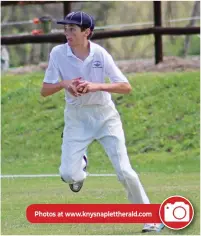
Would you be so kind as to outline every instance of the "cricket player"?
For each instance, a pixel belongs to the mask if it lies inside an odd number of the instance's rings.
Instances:
[[[111,98],[111,93],[127,94],[131,92],[132,88],[127,79],[118,68],[115,64],[112,57],[105,49],[89,40],[92,35],[95,26],[93,17],[83,12],[72,12],[66,16],[64,20],[61,20],[56,23],[64,25],[64,29],[67,43],[54,47],[51,52],[41,91],[41,95],[45,97],[51,95],[64,89],[65,91],[66,106],[64,112],[65,126],[63,132],[63,140],[62,147],[61,164],[59,169],[61,177],[64,182],[69,183],[70,189],[74,192],[79,192],[83,185],[86,175],[87,158],[86,151],[89,144],[95,140],[99,141],[104,148],[117,174],[118,179],[124,186],[128,194],[128,198],[131,203],[142,204],[150,204],[149,200],[136,172],[132,169],[127,152],[122,124],[119,114]],[[163,224],[145,224],[142,232],[159,231],[163,228]],[[109,77],[111,83],[105,83],[105,77]]]

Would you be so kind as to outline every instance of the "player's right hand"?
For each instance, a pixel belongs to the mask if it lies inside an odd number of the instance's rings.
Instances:
[[[81,94],[77,89],[76,87],[78,86],[76,85],[80,83],[78,81],[82,78],[77,78],[70,81],[68,80],[63,80],[62,83],[62,87],[66,89],[70,94],[76,97],[81,96]]]

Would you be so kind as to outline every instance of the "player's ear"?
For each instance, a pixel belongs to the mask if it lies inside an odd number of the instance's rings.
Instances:
[[[88,27],[85,31],[86,38],[87,37],[90,35],[91,31]]]

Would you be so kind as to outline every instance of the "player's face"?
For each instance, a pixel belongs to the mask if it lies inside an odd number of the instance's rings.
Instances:
[[[80,27],[76,25],[72,24],[67,24],[69,25],[65,25],[64,28],[65,35],[67,39],[69,46],[77,46],[83,44],[84,41],[87,40],[87,37],[89,33],[89,29],[87,29],[82,32]]]

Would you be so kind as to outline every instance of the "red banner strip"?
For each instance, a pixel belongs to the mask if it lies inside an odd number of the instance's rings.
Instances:
[[[26,216],[28,221],[32,223],[160,223],[159,212],[160,204],[34,204],[27,207],[26,212]]]

